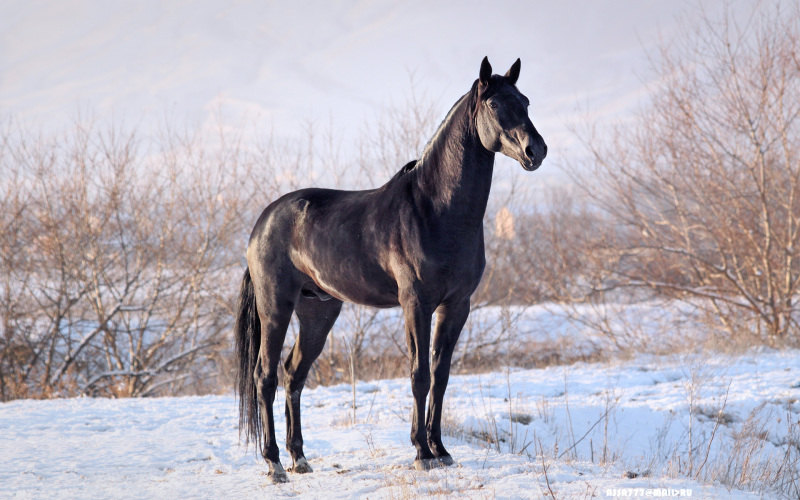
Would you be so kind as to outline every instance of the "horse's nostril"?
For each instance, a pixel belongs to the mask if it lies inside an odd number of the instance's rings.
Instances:
[[[527,157],[532,158],[533,158],[533,152],[530,146],[527,146],[525,149],[525,153]]]

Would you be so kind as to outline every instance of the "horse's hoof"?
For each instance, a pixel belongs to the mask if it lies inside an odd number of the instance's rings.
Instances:
[[[269,476],[274,484],[288,483],[289,481],[288,477],[284,469],[280,463],[275,463],[269,462]]]
[[[294,463],[293,467],[289,469],[292,472],[301,474],[314,472],[313,470],[307,461],[305,457],[302,457]]]
[[[274,473],[270,474],[271,479],[273,484],[277,484],[288,483],[289,481],[287,474],[284,472],[282,473]]]
[[[425,471],[440,467],[444,466],[443,465],[438,458],[433,458],[429,459],[416,459],[414,462],[414,467],[416,470]]]
[[[449,455],[446,455],[438,457],[438,460],[442,466],[450,466],[455,464],[455,462],[453,458]]]

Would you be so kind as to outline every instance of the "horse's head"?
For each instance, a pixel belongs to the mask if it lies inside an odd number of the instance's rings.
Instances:
[[[520,162],[524,169],[530,171],[536,170],[541,164],[547,153],[547,146],[529,118],[528,113],[529,99],[515,87],[519,74],[521,62],[518,58],[504,76],[493,75],[491,66],[486,57],[482,60],[477,88],[477,100],[475,112],[475,123],[481,143],[488,150],[501,153]]]

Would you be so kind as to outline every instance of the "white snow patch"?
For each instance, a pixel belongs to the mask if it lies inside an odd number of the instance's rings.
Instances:
[[[444,416],[445,442],[458,465],[423,473],[412,468],[414,450],[409,441],[411,397],[408,380],[384,380],[357,384],[356,425],[352,425],[351,387],[343,385],[305,390],[302,403],[305,450],[314,473],[290,476],[289,484],[273,485],[266,475],[266,464],[239,445],[237,403],[233,396],[114,400],[85,398],[42,401],[24,400],[0,404],[0,496],[19,498],[264,498],[410,498],[441,495],[463,498],[528,498],[544,496],[548,482],[558,497],[604,496],[610,488],[691,488],[694,497],[756,498],[760,495],[684,478],[669,469],[669,455],[687,457],[689,420],[696,444],[714,428],[713,408],[720,408],[727,392],[724,413],[731,421],[720,425],[708,459],[711,465],[729,453],[737,431],[755,409],[763,413],[764,447],[754,459],[773,462],[782,456],[787,422],[800,414],[800,351],[785,351],[732,356],[679,357],[644,357],[626,362],[588,364],[451,377]],[[275,403],[279,441],[284,437],[283,394],[280,390]],[[692,421],[689,411],[689,395],[693,390],[696,412]],[[645,475],[626,480],[629,471]],[[283,464],[292,463],[283,451]],[[601,461],[604,447],[608,463]],[[486,441],[499,436],[497,444]]]

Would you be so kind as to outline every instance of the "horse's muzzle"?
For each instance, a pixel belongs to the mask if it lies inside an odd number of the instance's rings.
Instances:
[[[547,147],[543,140],[540,139],[540,144],[535,147],[529,145],[524,149],[525,158],[520,161],[523,168],[528,171],[535,171],[542,163],[547,154]]]

